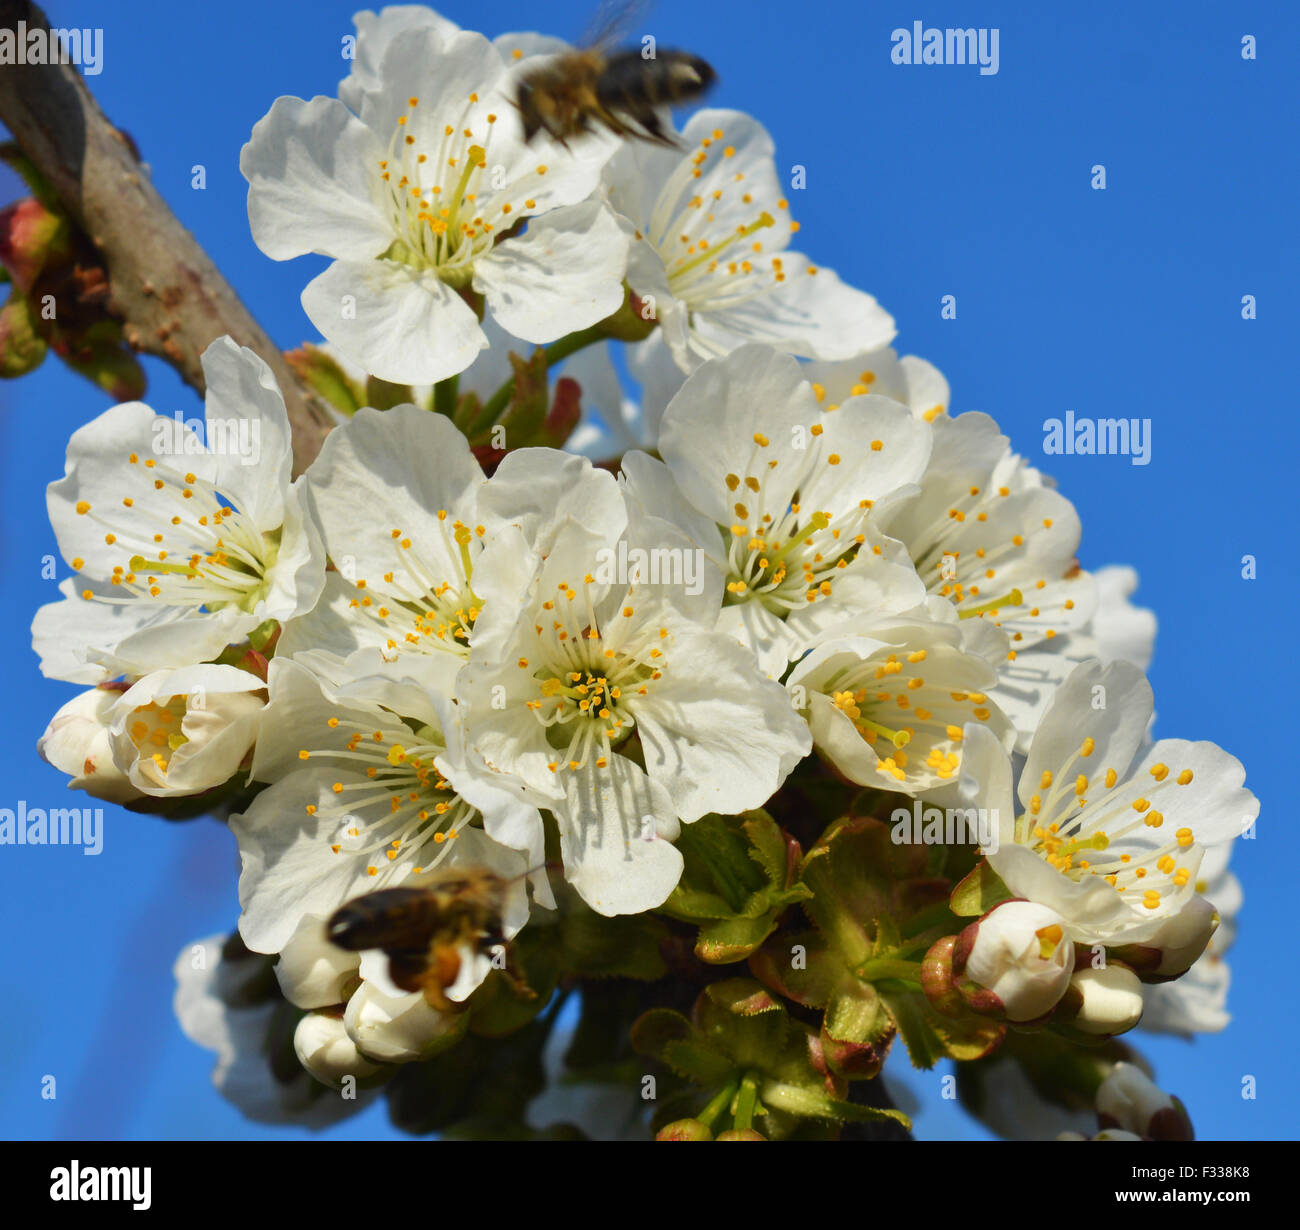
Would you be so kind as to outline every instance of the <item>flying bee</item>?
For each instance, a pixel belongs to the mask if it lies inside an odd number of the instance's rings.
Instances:
[[[336,910],[327,923],[327,938],[346,951],[382,950],[389,960],[389,975],[394,984],[407,992],[422,991],[430,1005],[444,1012],[452,1007],[445,993],[460,973],[462,949],[467,945],[481,953],[503,944],[502,917],[508,889],[531,872],[509,879],[482,867],[445,868],[429,875],[421,885],[382,889],[356,898]]]
[[[692,54],[674,50],[657,50],[652,58],[644,58],[640,50],[606,51],[617,31],[624,26],[637,5],[612,5],[601,32],[591,38],[588,45],[562,54],[521,75],[514,102],[521,114],[525,140],[530,140],[542,129],[562,144],[601,125],[616,135],[641,139],[675,148],[677,144],[664,130],[658,107],[688,102],[701,96],[715,82],[716,73],[704,60]]]

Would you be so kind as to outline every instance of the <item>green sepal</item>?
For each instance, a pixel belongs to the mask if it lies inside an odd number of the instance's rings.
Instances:
[[[986,859],[981,859],[972,871],[955,886],[950,897],[950,908],[957,917],[981,917],[1000,902],[1011,899],[1014,895],[992,868]]]
[[[507,355],[513,374],[513,384],[507,405],[496,421],[506,430],[506,448],[513,449],[532,444],[544,425],[549,408],[548,362],[545,351],[538,347],[527,360],[512,352]]]
[[[365,387],[351,378],[337,361],[320,347],[310,343],[305,343],[300,347],[285,353],[285,358],[298,377],[321,399],[344,415],[351,416],[367,404]]]
[[[409,385],[393,383],[370,374],[367,379],[365,390],[365,404],[379,410],[386,410],[398,405],[413,404],[415,400],[413,391]]]

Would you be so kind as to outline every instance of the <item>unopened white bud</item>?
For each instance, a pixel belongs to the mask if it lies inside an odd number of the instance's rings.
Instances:
[[[348,1001],[344,1019],[348,1035],[368,1057],[386,1063],[404,1063],[418,1060],[431,1054],[459,1025],[459,1014],[442,1013],[431,1007],[420,991],[396,997],[384,994],[369,983],[363,983]]]
[[[364,1057],[348,1034],[341,1016],[311,1011],[299,1021],[294,1034],[294,1046],[297,1057],[304,1069],[323,1084],[338,1086],[346,1076],[361,1079],[372,1076],[381,1071],[383,1066]]]
[[[1181,1104],[1154,1084],[1139,1068],[1129,1063],[1121,1062],[1116,1064],[1096,1092],[1096,1106],[1099,1122],[1104,1130],[1136,1133],[1139,1137],[1184,1141],[1193,1139],[1191,1124]]]
[[[38,753],[50,764],[70,777],[69,785],[108,802],[120,803],[141,797],[141,792],[132,785],[127,775],[116,763],[108,729],[109,715],[122,693],[115,690],[95,688],[77,695],[58,710],[37,743]]]
[[[1089,967],[1076,971],[1071,980],[1070,989],[1082,998],[1077,1015],[1071,1024],[1080,1031],[1091,1034],[1109,1036],[1121,1034],[1135,1027],[1141,1019],[1144,1004],[1142,986],[1136,975],[1125,966],[1113,962],[1102,968]]]
[[[343,950],[327,940],[325,930],[325,919],[319,915],[310,914],[303,917],[293,935],[281,951],[275,971],[283,996],[298,1007],[309,1009],[325,1007],[345,1002],[359,980],[360,954]]]
[[[1009,901],[1000,904],[979,920],[965,963],[964,975],[995,994],[1009,1020],[1020,1022],[1041,1018],[1057,1004],[1068,986],[1074,967],[1074,949],[1065,932],[1065,920],[1051,908],[1028,901]]]

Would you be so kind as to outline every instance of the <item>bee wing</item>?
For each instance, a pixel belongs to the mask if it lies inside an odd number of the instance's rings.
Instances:
[[[653,0],[602,0],[596,12],[589,21],[579,45],[583,47],[608,48],[628,35],[632,26],[653,7]]]

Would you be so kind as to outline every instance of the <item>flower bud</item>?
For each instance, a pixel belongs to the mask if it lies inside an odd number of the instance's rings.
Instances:
[[[37,318],[30,300],[19,291],[14,290],[0,310],[0,378],[16,378],[27,374],[39,367],[46,355],[49,345],[37,325]]]
[[[230,666],[204,665],[150,673],[119,697],[111,717],[109,733],[116,762],[125,769],[132,784],[143,793],[157,797],[194,794],[225,783],[235,773],[254,742],[265,702],[264,683],[255,676]]]
[[[1192,1125],[1181,1103],[1161,1090],[1137,1067],[1129,1063],[1121,1062],[1116,1064],[1097,1091],[1096,1104],[1099,1126],[1105,1131],[1112,1132],[1117,1129],[1148,1139],[1185,1142],[1194,1139]]]
[[[80,694],[57,711],[37,743],[37,751],[48,763],[70,776],[69,786],[109,802],[122,803],[140,797],[140,793],[115,762],[108,727],[109,715],[122,693],[117,690],[94,688]]]
[[[655,1137],[655,1141],[708,1141],[713,1139],[709,1127],[697,1119],[683,1119],[668,1124],[659,1130]]]
[[[1142,984],[1130,968],[1112,961],[1102,968],[1085,968],[1074,972],[1056,1018],[1064,1021],[1080,1032],[1096,1036],[1111,1036],[1121,1034],[1135,1027],[1141,1019],[1143,1008]]]
[[[431,1007],[420,991],[395,997],[384,994],[369,982],[364,982],[347,1003],[344,1020],[348,1035],[367,1057],[384,1063],[405,1063],[428,1058],[458,1037],[466,1019],[462,1014],[442,1013]]]
[[[753,1129],[729,1129],[718,1134],[714,1139],[718,1141],[751,1141],[756,1140],[761,1141],[769,1139]]]
[[[343,364],[325,347],[304,343],[299,349],[285,352],[285,358],[300,380],[344,418],[350,417],[359,409],[367,404],[364,384],[353,378]]]
[[[973,1006],[987,1011],[986,1000],[977,992],[968,993],[967,982],[992,994],[1003,1014],[1013,1022],[1026,1022],[1043,1017],[1055,1007],[1069,984],[1074,965],[1074,945],[1066,940],[1064,920],[1052,909],[1026,900],[1003,901],[966,929],[958,939],[953,960],[954,973],[965,976],[957,985]]]
[[[305,915],[281,952],[275,971],[283,996],[299,1008],[311,1009],[344,1003],[359,982],[360,954],[341,949],[327,940],[323,915]]]
[[[321,1083],[337,1087],[347,1075],[360,1079],[373,1076],[383,1070],[383,1065],[372,1062],[363,1056],[348,1034],[341,1017],[329,1013],[309,1012],[297,1023],[293,1039],[294,1049],[301,1066]]]
[[[0,264],[9,274],[14,284],[24,293],[30,291],[43,269],[67,261],[71,255],[70,231],[66,218],[48,209],[36,198],[25,198],[0,209]]]

